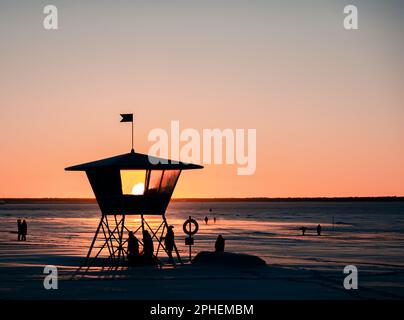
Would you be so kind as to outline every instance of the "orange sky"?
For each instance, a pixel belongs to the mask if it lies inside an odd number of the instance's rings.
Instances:
[[[297,3],[292,6],[281,2],[237,1],[230,7],[223,1],[191,3],[183,2],[150,4],[134,2],[119,7],[107,2],[94,5],[71,1],[58,5],[61,29],[54,31],[43,31],[41,9],[36,1],[4,1],[0,13],[0,39],[2,43],[2,62],[0,66],[0,197],[92,197],[92,192],[84,173],[64,172],[66,166],[127,152],[130,148],[130,125],[119,123],[119,113],[135,113],[135,150],[146,153],[151,144],[147,140],[148,131],[155,128],[169,129],[171,120],[179,120],[182,128],[246,128],[257,128],[257,170],[253,176],[237,176],[235,165],[207,165],[204,170],[183,172],[174,197],[234,197],[357,196],[404,195],[403,139],[404,135],[404,79],[402,34],[404,19],[397,8],[400,4],[382,6],[368,1],[359,1],[361,18],[359,31],[347,31],[342,28],[342,8],[338,1],[318,6]]]

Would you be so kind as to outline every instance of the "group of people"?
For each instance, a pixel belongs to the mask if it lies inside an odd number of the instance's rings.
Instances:
[[[207,224],[208,224],[209,219],[206,215],[204,219],[206,225]],[[213,217],[213,222],[216,223],[216,217]]]
[[[154,252],[154,246],[152,238],[150,234],[147,230],[143,230],[143,251],[140,255],[139,248],[139,241],[132,231],[129,234],[127,249],[127,253],[128,261],[130,265],[143,264],[153,264],[154,260],[153,254]]]
[[[144,229],[143,234],[143,251],[144,252],[140,253],[139,248],[139,241],[133,232],[129,232],[129,237],[127,243],[127,255],[128,261],[130,265],[149,264],[155,264],[157,260],[154,256],[154,246],[152,237],[148,231]],[[173,226],[169,226],[166,235],[164,239],[164,245],[168,254],[170,262],[173,262],[172,252],[174,248],[174,237]]]
[[[208,224],[209,219],[208,216],[204,216],[206,217],[204,218],[205,224]],[[209,211],[210,215],[212,213],[212,209],[210,207]],[[216,217],[213,217],[213,220],[215,224],[216,222]]]
[[[24,219],[21,223],[21,219],[19,219],[18,218],[17,223],[18,231],[17,229],[18,235],[18,241],[26,241],[27,229],[27,224],[25,220]]]
[[[320,224],[318,224],[316,229],[318,237],[319,236],[321,236],[321,234],[322,228]],[[299,229],[302,231],[302,235],[304,236],[307,229],[308,228],[303,226]]]
[[[140,253],[139,248],[139,241],[135,235],[131,230],[129,233],[129,237],[127,243],[127,256],[129,265],[133,266],[138,265],[151,264],[155,264],[157,260],[154,255],[154,246],[152,237],[148,231],[144,229],[143,234],[143,251],[144,252]],[[164,245],[168,255],[170,264],[174,262],[173,256],[172,255],[175,245],[174,241],[175,237],[173,230],[174,226],[169,226],[167,230],[166,234],[164,238]],[[215,252],[224,252],[225,240],[222,235],[219,235],[215,243]]]

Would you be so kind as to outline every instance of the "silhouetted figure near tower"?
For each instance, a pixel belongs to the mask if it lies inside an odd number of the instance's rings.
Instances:
[[[146,263],[150,263],[154,261],[153,260],[154,247],[152,238],[150,234],[147,230],[144,230],[143,233],[143,246],[144,244],[143,251],[143,258]]]
[[[208,225],[208,220],[209,220],[207,216],[205,216],[204,220],[206,225],[207,223]]]
[[[304,236],[307,229],[307,228],[303,226],[299,229],[302,231],[302,235]]]
[[[169,226],[165,237],[165,245],[169,258],[170,263],[174,262],[173,261],[172,252],[174,248],[174,240],[175,236],[173,230],[174,227],[173,226]]]
[[[215,243],[215,251],[218,252],[224,252],[225,242],[225,240],[222,235],[219,235],[217,238],[217,239]]]
[[[127,250],[127,254],[129,265],[135,265],[139,260],[139,245],[138,240],[132,231],[128,233],[129,234]]]

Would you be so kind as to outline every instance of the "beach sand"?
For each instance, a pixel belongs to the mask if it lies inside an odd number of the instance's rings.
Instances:
[[[101,268],[96,266],[76,272],[78,268],[84,260],[82,257],[37,253],[43,250],[39,244],[29,255],[20,243],[0,243],[0,248],[15,252],[12,257],[2,257],[0,261],[0,299],[145,299],[276,299],[329,299],[402,298],[402,289],[386,287],[386,277],[377,291],[373,284],[379,280],[371,275],[361,275],[361,284],[359,290],[344,290],[343,285],[344,274],[338,270],[327,272],[267,265],[258,267],[217,266],[186,264],[175,267],[154,268],[147,266],[128,268],[124,267],[114,268]],[[55,265],[58,269],[58,290],[45,290],[43,283],[46,276],[43,272],[45,265]],[[372,288],[368,287],[367,282],[372,283]]]

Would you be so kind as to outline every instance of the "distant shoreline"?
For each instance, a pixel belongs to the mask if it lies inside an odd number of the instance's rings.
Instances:
[[[261,197],[235,198],[173,198],[171,202],[393,202],[404,201],[404,196],[382,196],[378,197],[289,197],[285,198],[277,197],[279,198]],[[0,204],[33,203],[96,203],[95,198],[2,198],[0,200]]]

